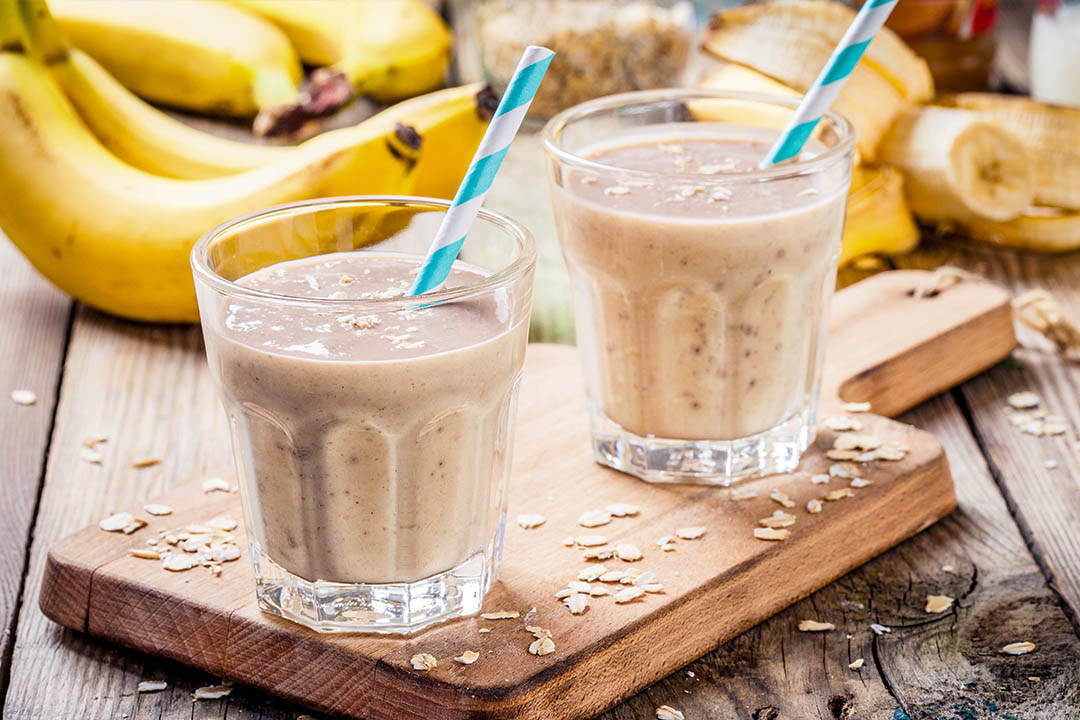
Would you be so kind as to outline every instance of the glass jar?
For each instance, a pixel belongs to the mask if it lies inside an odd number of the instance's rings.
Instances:
[[[1080,106],[1080,0],[1041,0],[1032,22],[1029,57],[1030,89],[1033,97],[1042,101],[1069,105]]]

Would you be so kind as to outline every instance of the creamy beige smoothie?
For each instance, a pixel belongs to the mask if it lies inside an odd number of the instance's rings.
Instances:
[[[318,312],[281,303],[260,303],[240,297],[228,301],[226,318],[217,331],[207,332],[208,356],[222,386],[242,480],[250,539],[279,566],[303,579],[348,583],[412,582],[450,570],[484,550],[496,535],[505,500],[498,495],[510,456],[509,421],[525,348],[527,319],[514,324],[499,292],[472,299],[416,309],[366,314],[330,308]],[[236,281],[242,287],[299,298],[373,299],[404,295],[417,270],[418,259],[390,254],[344,252],[271,265]],[[459,262],[447,284],[450,288],[479,281],[485,275]]]
[[[613,421],[635,435],[688,440],[727,440],[743,438],[774,428],[811,405],[823,353],[821,324],[827,316],[840,244],[846,190],[811,173],[774,183],[723,183],[724,177],[754,170],[769,148],[768,138],[752,131],[723,133],[659,126],[613,137],[575,154],[608,168],[564,167],[552,190],[556,221],[574,292],[578,337],[595,403]],[[676,174],[660,181],[634,171]]]

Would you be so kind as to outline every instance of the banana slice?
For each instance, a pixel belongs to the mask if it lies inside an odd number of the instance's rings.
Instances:
[[[871,254],[896,255],[912,251],[919,244],[920,234],[904,196],[903,178],[900,172],[889,166],[864,166],[856,168],[853,175],[851,192],[848,200],[841,255],[839,261],[841,266],[860,256]]]
[[[773,27],[767,24],[725,23],[726,10],[715,15],[704,45],[707,51],[727,61],[747,66],[801,93],[807,91],[830,56],[835,44],[823,35],[804,31],[794,26]],[[907,102],[888,79],[861,62],[854,69],[833,105],[834,109],[849,119],[856,126],[858,151],[865,160],[874,159],[878,143]],[[775,7],[788,4],[778,2]]]
[[[1080,212],[1040,206],[1027,207],[1020,216],[1006,222],[996,222],[985,220],[974,220],[963,224],[961,229],[963,234],[975,240],[998,246],[1038,252],[1065,252],[1080,249]]]
[[[1045,104],[1023,97],[981,93],[963,93],[938,100],[939,104],[970,110],[992,120],[1020,138],[1032,159],[1035,185],[1035,203],[1080,211],[1080,109]]]
[[[912,107],[901,113],[879,148],[879,160],[900,168],[905,176],[908,200],[917,217],[928,222],[986,220],[1005,221],[1018,217],[1033,202],[1034,190],[1032,167],[1021,141],[1016,136],[968,111],[938,107]]]
[[[729,28],[741,25],[750,25],[773,29],[784,34],[792,29],[801,34],[814,33],[825,37],[832,46],[837,45],[855,16],[855,11],[846,5],[828,0],[803,0],[798,2],[775,2],[755,3],[723,10],[716,14],[714,22]],[[867,48],[862,61],[890,81],[905,99],[914,102],[925,102],[935,95],[933,80],[928,64],[908,47],[894,31],[886,27],[880,30]]]

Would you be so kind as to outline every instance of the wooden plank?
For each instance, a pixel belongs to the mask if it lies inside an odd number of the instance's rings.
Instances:
[[[960,506],[948,518],[693,663],[602,716],[603,720],[647,718],[659,704],[671,704],[690,718],[729,718],[743,720],[803,718],[879,720],[950,718],[983,720],[1011,718],[1075,720],[1080,714],[1080,690],[1075,673],[1080,661],[1080,643],[1040,574],[951,396],[940,396],[901,418],[934,433],[948,450]],[[923,612],[926,594],[945,594],[956,598],[956,609],[939,616]],[[807,618],[835,623],[837,630],[823,634],[798,633],[796,625]],[[1021,639],[1035,642],[1036,652],[1018,657],[1000,655],[1001,646]],[[868,626],[879,622],[893,631],[878,637]],[[861,657],[866,664],[855,673],[846,666]]]
[[[53,414],[71,308],[70,301],[43,279],[0,232],[0,264],[4,269],[4,278],[0,286],[0,333],[5,349],[0,355],[0,427],[4,427],[4,437],[0,444],[0,467],[4,468],[5,479],[0,485],[0,506],[4,521],[0,525],[0,698],[6,685],[13,632],[26,563],[26,555]],[[33,406],[17,406],[8,395],[15,389],[32,390],[38,399]]]
[[[553,631],[558,650],[550,656],[535,659],[525,652],[532,639],[520,621],[493,623],[474,618],[433,629],[413,638],[323,637],[260,612],[252,596],[248,565],[229,565],[221,578],[211,579],[202,572],[165,573],[158,562],[127,558],[126,549],[159,532],[221,513],[223,500],[214,496],[197,511],[191,503],[204,500],[197,486],[165,501],[178,507],[177,517],[154,518],[147,529],[129,537],[88,529],[54,548],[54,565],[75,556],[80,566],[95,557],[111,558],[92,573],[88,632],[254,684],[332,713],[383,719],[436,717],[547,718],[552,702],[573,700],[564,717],[586,717],[661,677],[927,525],[950,510],[954,500],[940,448],[927,434],[871,415],[862,416],[867,432],[911,446],[906,460],[866,467],[875,484],[814,517],[804,512],[805,502],[827,490],[811,484],[805,474],[757,480],[758,498],[732,503],[727,490],[649,485],[593,464],[587,449],[587,425],[577,352],[567,348],[533,345],[522,389],[515,463],[510,493],[510,513],[541,512],[548,522],[538,530],[509,529],[501,579],[485,607],[536,611],[535,622]],[[641,565],[657,573],[666,593],[623,607],[597,597],[585,618],[571,617],[551,595],[573,578],[583,563],[577,550],[560,546],[562,536],[584,532],[575,522],[583,511],[617,501],[641,506],[643,515],[594,531],[642,547],[647,557]],[[789,541],[777,544],[754,540],[751,528],[777,506],[767,495],[773,486],[785,490],[797,504],[798,522]],[[694,524],[710,528],[704,539],[680,543],[677,553],[661,553],[653,539]],[[805,472],[819,472],[831,463],[821,453],[832,444],[833,433],[825,433],[805,461]],[[416,652],[430,652],[442,661],[436,670],[416,674],[408,661]],[[469,646],[480,650],[484,659],[466,670],[451,659]],[[863,531],[870,537],[860,546],[847,546],[846,537]],[[43,606],[53,616],[50,600],[63,590],[42,594]],[[238,498],[231,496],[231,516],[240,516]],[[805,568],[795,579],[786,576],[787,567]],[[478,635],[477,628],[493,625],[492,634]]]
[[[962,388],[962,396],[997,480],[1038,562],[1070,611],[1074,624],[1080,628],[1080,533],[1076,532],[1080,516],[1080,447],[1077,443],[1080,426],[1080,365],[1065,362],[1049,343],[1029,333],[1020,333],[1027,346],[1013,354],[1015,362],[1002,364]],[[904,265],[925,267],[945,262],[980,273],[1018,293],[1035,287],[1049,290],[1073,319],[1080,322],[1080,253],[1054,256],[1000,252],[972,245],[932,243],[913,256],[903,260]],[[1053,414],[1064,415],[1070,430],[1063,436],[1039,438],[1024,434],[1009,424],[1003,410],[1009,393],[1031,389],[1043,398],[1043,407]],[[1049,459],[1057,464],[1053,470],[1044,466]]]

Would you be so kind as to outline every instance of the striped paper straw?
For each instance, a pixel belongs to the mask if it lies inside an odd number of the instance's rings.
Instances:
[[[835,99],[869,44],[895,7],[897,0],[866,0],[834,51],[761,164],[761,169],[790,159],[800,152],[816,126]]]
[[[481,141],[468,170],[436,233],[435,237],[409,295],[419,295],[442,287],[463,244],[467,233],[479,210],[510,145],[524,118],[554,54],[550,49],[530,45],[525,51]]]

